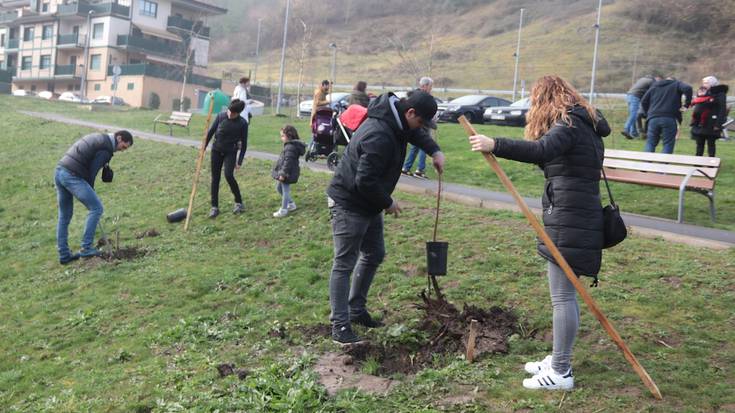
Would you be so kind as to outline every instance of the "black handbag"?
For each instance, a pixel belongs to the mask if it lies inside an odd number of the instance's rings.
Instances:
[[[109,164],[105,164],[103,167],[102,171],[101,178],[103,182],[108,183],[112,182],[114,177],[114,173],[112,169],[110,168]]]
[[[610,200],[610,205],[605,206],[603,209],[603,218],[604,232],[603,249],[611,248],[624,240],[627,236],[627,229],[621,216],[618,205],[614,202],[605,173],[604,168],[602,168],[602,173]]]

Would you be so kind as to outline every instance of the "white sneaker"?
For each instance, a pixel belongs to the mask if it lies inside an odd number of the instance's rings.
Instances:
[[[290,212],[296,210],[297,208],[296,204],[293,202],[289,202],[287,206],[287,210]]]
[[[288,209],[279,209],[279,210],[274,213],[273,212],[273,217],[279,218],[284,217],[286,217],[288,214]]]
[[[524,370],[528,373],[533,375],[537,374],[542,371],[546,370],[551,369],[552,355],[547,355],[543,360],[539,361],[529,362],[525,363]]]
[[[523,387],[529,389],[560,390],[571,390],[574,386],[574,379],[571,368],[564,374],[559,374],[550,368],[535,375],[531,378],[525,379],[523,381]]]

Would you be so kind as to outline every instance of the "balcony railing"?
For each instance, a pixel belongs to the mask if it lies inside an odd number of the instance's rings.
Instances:
[[[133,35],[118,35],[117,40],[117,45],[135,49],[145,53],[150,53],[177,59],[185,59],[186,55],[185,51],[181,49],[180,45],[173,45],[166,42]]]
[[[60,15],[75,15],[86,16],[91,9],[96,15],[107,14],[113,14],[128,17],[131,9],[127,6],[121,5],[117,3],[111,2],[92,4],[85,1],[80,1],[71,4],[59,5],[57,12]]]
[[[0,23],[7,23],[12,21],[18,18],[18,14],[17,11],[9,11],[11,12],[0,13]]]
[[[16,72],[16,68],[12,67],[11,68],[5,69],[0,69],[0,82],[3,82],[8,83],[12,81],[12,77],[15,76]]]
[[[177,16],[169,16],[167,22],[167,28],[172,31],[174,30],[183,32],[187,33],[191,33],[199,37],[209,38],[210,28],[206,26],[203,26],[202,22],[196,22]]]
[[[174,67],[168,67],[151,64],[143,63],[139,64],[120,65],[121,69],[121,76],[147,76],[180,82],[183,81],[184,68]],[[187,83],[191,84],[204,86],[212,89],[221,88],[221,80],[191,73],[187,77]],[[113,66],[108,66],[108,76],[113,76]]]
[[[56,65],[55,68],[54,75],[57,76],[69,76],[76,77],[77,75],[77,67],[78,66],[74,65],[69,64],[71,65]]]
[[[70,46],[83,47],[84,43],[86,39],[86,36],[77,34],[67,34],[63,35],[59,34],[57,40],[57,46]]]
[[[12,76],[14,80],[33,80],[52,79],[63,76],[67,78],[72,77],[79,77],[79,69],[74,65],[56,65],[42,68],[35,66],[25,69],[20,69],[16,71],[13,67]]]
[[[6,48],[9,49],[18,49],[19,47],[19,39],[10,39],[7,41],[7,45]]]

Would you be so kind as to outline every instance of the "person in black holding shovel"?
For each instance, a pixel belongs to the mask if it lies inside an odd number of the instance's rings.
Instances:
[[[211,208],[209,218],[216,218],[219,214],[219,189],[221,174],[223,165],[225,177],[235,198],[234,214],[241,214],[244,210],[240,190],[233,172],[241,167],[247,147],[248,124],[246,120],[239,115],[245,108],[245,102],[235,98],[230,104],[226,112],[219,113],[208,131],[205,146],[205,150],[213,136],[215,140],[212,147],[211,156],[212,179],[211,184]],[[239,153],[236,160],[238,149]]]
[[[372,318],[366,308],[367,294],[376,272],[385,255],[383,227],[384,212],[397,216],[402,211],[398,204],[391,196],[400,176],[408,141],[425,151],[432,157],[434,166],[440,174],[444,171],[444,157],[439,147],[422,128],[432,120],[437,110],[436,101],[427,93],[418,90],[406,99],[400,99],[391,93],[383,94],[368,106],[368,117],[355,132],[343,155],[327,190],[329,207],[331,212],[334,247],[334,260],[329,282],[331,310],[332,338],[337,344],[353,344],[362,341],[351,329],[351,322],[371,328],[383,325]]]
[[[473,151],[492,153],[498,157],[536,164],[543,169],[546,180],[542,203],[545,230],[576,274],[597,277],[601,263],[603,240],[603,212],[599,190],[599,183],[604,153],[603,137],[610,134],[609,125],[599,112],[578,93],[569,83],[557,76],[544,76],[536,82],[531,92],[531,106],[527,116],[526,141],[501,138],[489,138],[483,135],[473,135],[469,139]],[[579,325],[579,310],[574,285],[569,281],[544,244],[539,242],[538,253],[548,261],[548,277],[553,310],[553,353],[541,361],[526,363],[525,370],[534,377],[523,380],[523,386],[530,389],[567,390],[574,387],[571,363],[573,346]]]

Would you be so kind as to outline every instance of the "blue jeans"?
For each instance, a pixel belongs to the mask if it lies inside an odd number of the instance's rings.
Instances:
[[[103,213],[103,205],[94,190],[85,179],[78,177],[59,165],[55,172],[55,184],[57,193],[58,205],[57,246],[60,258],[68,258],[71,254],[68,244],[68,227],[73,215],[73,202],[76,197],[89,211],[87,217],[84,232],[81,243],[82,250],[87,250],[93,248],[94,237],[98,223]]]
[[[290,184],[284,183],[278,180],[276,184],[276,189],[278,193],[282,196],[282,202],[281,209],[287,209],[289,204],[294,202],[293,201],[290,195]]]
[[[411,145],[410,152],[409,150],[408,156],[403,166],[403,170],[409,171],[412,167],[418,152],[418,163],[417,170],[423,172],[425,171],[426,165],[426,153],[422,150],[415,146]]]
[[[639,133],[636,126],[636,117],[639,109],[640,103],[640,99],[634,95],[626,94],[626,99],[628,106],[628,112],[629,112],[627,120],[624,126],[624,131],[630,135],[634,137],[638,137]]]
[[[385,256],[383,229],[383,213],[366,216],[347,210],[336,204],[331,208],[334,249],[334,259],[329,282],[329,286],[331,313],[330,320],[333,327],[349,326],[350,322],[350,316],[358,316],[366,311],[366,302],[369,289],[378,268]]]
[[[675,118],[663,117],[656,117],[648,120],[647,139],[645,146],[645,152],[654,152],[662,136],[663,138],[663,146],[662,153],[668,154],[672,154],[674,150],[676,134],[677,132],[677,122]]]

